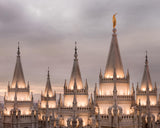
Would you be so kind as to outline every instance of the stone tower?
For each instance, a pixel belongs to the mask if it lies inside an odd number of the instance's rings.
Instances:
[[[23,70],[21,62],[20,53],[20,49],[18,45],[17,57],[16,64],[14,72],[13,79],[11,84],[12,85],[8,84],[8,89],[7,93],[4,98],[4,117],[3,121],[4,125],[4,128],[38,128],[38,112],[33,103],[33,95],[30,91],[30,86],[28,81],[28,85],[26,85],[24,77]]]
[[[58,104],[59,104],[58,107],[57,114],[59,118],[57,118],[61,124],[59,125],[63,126],[68,127],[66,126],[76,127],[80,127],[89,125],[90,119],[91,121],[90,116],[91,118],[94,112],[94,102],[91,95],[91,97],[89,101],[88,98],[88,84],[86,79],[85,87],[84,85],[83,87],[82,77],[81,79],[81,74],[79,66],[77,49],[76,42],[75,44],[75,48],[73,65],[69,83],[68,86],[66,81],[65,79],[64,88],[64,96],[63,101],[60,94],[60,96]],[[91,101],[93,102],[90,102]]]
[[[79,66],[78,58],[77,47],[76,45],[75,47],[74,59],[71,75],[69,84],[68,87],[66,82],[65,81],[64,88],[64,106],[68,107],[72,107],[73,106],[72,102],[73,104],[74,91],[76,91],[77,105],[79,107],[86,107],[88,104],[88,84],[86,81],[86,85],[83,87],[82,81],[81,74]],[[73,82],[76,81],[76,83]]]
[[[95,104],[98,105],[100,113],[101,121],[101,126],[104,127],[131,127],[136,127],[137,114],[133,115],[135,111],[134,106],[135,108],[135,97],[134,84],[131,92],[130,87],[130,77],[128,69],[126,75],[124,73],[122,61],[118,44],[117,34],[117,30],[114,25],[113,32],[110,47],[107,62],[105,69],[104,75],[103,75],[101,70],[100,69],[99,80],[99,90],[96,84],[95,86],[94,95]],[[132,118],[128,118],[130,119],[127,121],[131,123],[123,123],[126,122],[122,119],[132,115]]]
[[[157,114],[159,111],[159,105],[157,101],[158,100],[157,97],[157,87],[156,82],[154,87],[153,87],[150,75],[148,58],[147,51],[146,53],[145,62],[143,75],[142,78],[141,82],[141,86],[139,87],[137,83],[136,94],[136,102],[138,105],[139,101],[141,102],[142,116],[143,114],[142,119],[142,126],[145,127],[150,128],[154,128],[155,122],[156,119],[157,121],[158,114]]]
[[[57,108],[56,99],[56,94],[55,90],[53,94],[51,83],[50,80],[50,74],[49,69],[48,67],[47,79],[46,86],[44,92],[41,93],[41,101],[38,106],[39,114],[39,128],[50,128],[54,127],[56,122],[55,121],[55,113]]]

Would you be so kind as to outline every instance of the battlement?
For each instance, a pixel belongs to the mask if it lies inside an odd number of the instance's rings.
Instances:
[[[118,101],[125,101],[123,100],[127,101],[131,101],[132,100],[134,96],[132,95],[118,95],[117,98]],[[106,100],[109,101],[107,100],[112,101],[113,99],[113,95],[97,95],[96,98],[97,102],[99,100]]]
[[[29,87],[21,88],[11,88],[9,85],[8,88],[8,92],[13,92],[17,91],[18,92],[29,92],[30,91]]]
[[[78,89],[76,90],[78,95],[88,95],[88,90],[86,89]],[[74,90],[68,89],[64,89],[64,95],[74,95]]]
[[[124,120],[122,119],[127,120],[134,119],[134,115],[132,114],[128,115],[124,114],[121,116],[122,120]],[[100,115],[102,120],[108,120],[110,115],[102,114]]]
[[[77,107],[77,112],[80,111],[84,111],[89,112],[87,111],[91,110],[91,107],[87,107],[89,106],[85,107]],[[67,110],[71,110],[72,112],[73,108],[74,107],[61,107],[61,110],[65,110],[63,111]]]
[[[32,103],[32,100],[28,99],[20,100],[17,99],[17,103],[24,103],[29,104],[27,103]],[[13,100],[9,100],[11,99],[7,100],[9,99],[5,99],[4,103],[5,101],[5,104],[9,103],[13,103],[13,105],[15,101]]]
[[[112,78],[108,78],[102,77],[104,78],[100,77],[99,82],[102,83],[113,83],[113,76]],[[116,82],[119,83],[129,83],[129,78],[128,77],[124,78],[126,77],[122,78],[116,78]]]
[[[56,100],[56,95],[54,95],[51,97],[46,97],[42,95],[41,96],[41,100],[47,101],[48,100],[49,101]]]
[[[136,89],[136,95],[146,95],[147,93],[147,91],[143,91],[139,89]],[[154,90],[149,91],[149,95],[156,95],[157,97],[157,89],[152,89]]]

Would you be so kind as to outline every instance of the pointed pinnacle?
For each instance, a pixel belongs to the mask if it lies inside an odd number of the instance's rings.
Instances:
[[[88,82],[86,78],[86,80],[85,87],[88,88]]]
[[[101,67],[100,70],[99,77],[102,77]]]
[[[49,66],[48,69],[47,77],[49,80],[50,77]]]
[[[145,61],[145,65],[148,65],[148,59],[147,50],[146,52]]]
[[[134,90],[134,83],[132,83],[132,87]]]
[[[114,68],[113,79],[116,79],[117,77],[116,70],[115,66]]]
[[[68,85],[67,84],[67,80],[65,78],[64,86]]]
[[[139,99],[139,106],[141,106],[141,99]]]
[[[157,89],[157,85],[155,81],[155,89]]]
[[[75,53],[74,56],[76,60],[78,56],[77,51],[77,42],[75,40]]]
[[[18,43],[18,47],[17,56],[20,56],[20,52],[19,41]]]
[[[76,78],[74,78],[74,90],[77,90],[77,85]]]

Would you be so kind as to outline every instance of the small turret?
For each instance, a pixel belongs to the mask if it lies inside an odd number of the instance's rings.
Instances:
[[[132,83],[132,95],[135,95],[134,83]]]
[[[61,107],[63,106],[62,101],[61,92],[59,98],[58,102],[58,106]]]
[[[98,95],[98,92],[97,83],[95,83],[94,95]]]
[[[88,83],[86,78],[85,89],[88,93]]]
[[[90,101],[91,105],[95,104],[94,103],[92,95],[92,94],[91,92]]]
[[[130,79],[129,69],[127,69],[127,71],[126,78],[129,79]]]
[[[8,81],[8,93],[10,89],[10,81]]]
[[[54,97],[56,97],[56,91],[54,89]]]
[[[31,92],[31,99],[33,103],[33,92]]]
[[[42,89],[41,91],[41,97],[44,96]]]
[[[139,89],[139,85],[137,81],[137,85],[136,90],[137,92]]]
[[[74,78],[74,91],[76,94],[77,90],[77,85],[76,78]]]
[[[74,93],[73,103],[73,107],[74,109],[77,108],[77,103],[76,94]]]
[[[28,80],[27,88],[30,89],[30,85]]]
[[[64,89],[65,91],[67,88],[67,83],[65,78]]]
[[[101,67],[100,69],[99,78],[103,78],[102,77]]]
[[[157,90],[157,83],[155,81],[155,85],[154,90]]]

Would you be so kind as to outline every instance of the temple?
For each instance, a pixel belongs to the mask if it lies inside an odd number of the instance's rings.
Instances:
[[[4,96],[4,103],[0,107],[0,128],[160,128],[160,98],[158,99],[157,83],[153,86],[149,69],[149,61],[147,52],[145,58],[144,70],[142,78],[141,83],[136,85],[130,83],[130,75],[129,70],[123,67],[122,58],[121,58],[117,34],[116,21],[116,13],[113,17],[113,24],[112,37],[110,47],[106,64],[104,71],[100,70],[99,77],[99,84],[95,83],[94,92],[89,91],[89,87],[87,79],[83,81],[81,74],[78,55],[78,49],[76,41],[75,43],[73,63],[69,82],[65,80],[63,88],[63,93],[59,94],[56,93],[56,90],[52,90],[53,87],[51,83],[50,72],[49,67],[46,77],[46,83],[44,87],[44,91],[41,92],[41,100],[37,103],[33,103],[33,93],[30,92],[30,88],[29,81],[27,85],[26,85],[21,62],[20,49],[18,44],[17,58],[12,83],[8,83],[8,89]],[[93,85],[89,86],[93,88]]]

